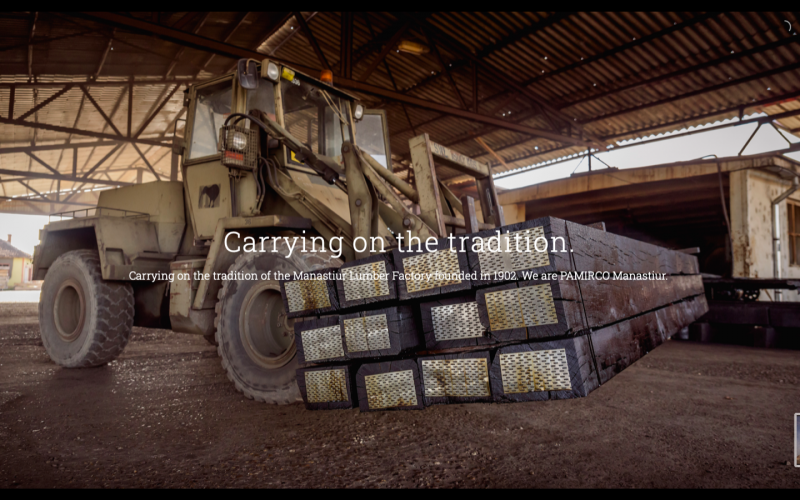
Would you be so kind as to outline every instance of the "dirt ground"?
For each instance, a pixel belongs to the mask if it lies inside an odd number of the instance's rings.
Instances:
[[[103,368],[68,370],[52,365],[39,340],[35,304],[0,304],[0,487],[618,487],[800,487],[800,469],[794,467],[793,414],[800,411],[800,352],[669,341],[584,399],[530,403],[438,406],[416,411],[359,414],[358,410],[311,412],[301,405],[271,406],[244,399],[225,378],[214,349],[200,337],[137,328],[129,346],[117,361]]]

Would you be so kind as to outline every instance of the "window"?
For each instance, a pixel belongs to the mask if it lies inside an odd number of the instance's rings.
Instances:
[[[387,158],[388,148],[386,144],[385,115],[383,110],[367,110],[361,120],[356,123],[356,130],[357,144],[361,148],[375,159],[379,163],[390,170],[392,169],[391,165]]]
[[[281,79],[281,87],[284,110],[284,122],[286,130],[315,153],[335,158],[341,155],[341,147],[345,139],[350,141],[350,130],[347,126],[347,139],[343,138],[340,114],[346,118],[348,113],[347,108],[340,98],[330,93],[323,94],[324,90],[318,88],[296,77],[298,84]],[[338,109],[333,109],[332,105]]]
[[[787,200],[789,247],[790,264],[800,266],[800,203],[795,203]]]
[[[226,117],[231,113],[232,91],[232,83],[230,79],[225,81],[202,88],[197,90],[195,107],[195,111],[191,142],[188,159],[200,158],[217,154],[218,148],[219,129],[223,124]]]
[[[274,83],[262,78],[257,89],[253,90],[247,90],[247,98],[246,109],[248,112],[254,109],[260,110],[269,116],[273,121],[276,119],[275,114]],[[249,125],[253,123],[246,120],[238,123]]]

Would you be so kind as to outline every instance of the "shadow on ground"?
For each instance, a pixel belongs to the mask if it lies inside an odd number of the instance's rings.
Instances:
[[[130,344],[118,361],[97,369],[65,370],[51,363],[40,343],[35,304],[0,304],[0,487],[640,487],[800,487],[800,470],[793,467],[793,413],[800,411],[800,352],[668,341],[585,399],[511,404],[434,406],[421,411],[359,414],[358,410],[307,412],[302,405],[271,406],[250,401],[238,394],[222,372],[216,353],[201,337],[137,328]]]

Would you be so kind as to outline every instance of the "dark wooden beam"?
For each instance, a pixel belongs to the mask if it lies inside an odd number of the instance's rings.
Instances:
[[[108,55],[112,47],[113,39],[114,33],[115,35],[116,28],[111,28],[111,35],[109,36],[107,44],[102,55],[92,79],[96,80],[102,70]]]
[[[87,180],[91,174],[95,171],[110,157],[118,150],[122,147],[122,144],[118,144],[105,155],[91,168],[87,172],[83,173],[82,180]]]
[[[390,67],[387,59],[384,57],[383,63],[389,78],[394,90],[398,92],[398,87],[394,78]],[[373,40],[377,37],[376,36],[369,18],[369,13],[363,13],[365,22],[370,32],[370,34]],[[413,123],[408,112],[406,105],[402,103],[400,103],[401,106],[408,123],[412,131],[415,130],[414,124]],[[386,160],[391,162],[391,158],[388,160]]]
[[[591,118],[579,122],[583,124],[593,123],[625,114],[636,112],[674,102],[680,100],[712,92],[716,92],[725,88],[773,76],[800,69],[800,62],[797,63],[754,74],[734,80],[684,93],[661,99],[644,104],[621,109]]]
[[[53,200],[49,198],[32,187],[22,180],[21,179],[17,179],[16,181],[27,189],[34,192],[37,196],[41,198],[50,202],[54,202],[57,200]]]
[[[38,12],[34,12],[32,15],[32,19],[31,24],[30,33],[28,41],[28,58],[27,56],[28,76],[31,80],[33,76],[32,68],[33,60],[33,44],[32,44],[35,34],[36,22],[38,18]]]
[[[477,113],[479,112],[478,89],[478,67],[476,63],[472,63],[472,111]],[[489,115],[493,115],[495,113],[489,113]]]
[[[330,70],[331,68],[327,60],[318,43],[304,17],[303,17],[301,12],[294,12],[294,16],[315,52],[319,61],[324,68]]]
[[[144,131],[150,123],[172,97],[181,85],[176,85],[161,102],[158,106],[142,124],[134,136],[134,138],[138,138]]]
[[[161,181],[161,176],[154,168],[139,147],[135,144],[133,144],[133,146],[142,159],[144,161],[148,168],[155,176],[158,181]]]
[[[639,39],[602,53],[582,60],[559,69],[545,73],[522,82],[523,87],[527,87],[538,81],[592,62],[596,62],[618,53],[624,52],[645,42],[652,41],[679,30],[686,28],[713,17],[719,13],[700,14],[701,15]],[[569,13],[558,13],[550,16],[527,28],[528,35],[569,17]],[[520,39],[512,34],[511,36],[478,52],[478,57],[484,57],[511,44]],[[518,96],[519,92],[509,90],[480,101],[482,102],[504,95],[512,100]],[[425,79],[413,87],[419,89],[442,75],[436,75]],[[468,58],[453,62],[453,69],[461,67],[470,62]],[[449,115],[441,115],[423,124],[433,123],[447,117]],[[391,135],[403,133],[409,130],[404,130]],[[496,114],[490,111],[489,115]]]
[[[626,51],[649,42],[662,38],[667,35],[695,25],[709,19],[720,15],[720,12],[710,12],[699,14],[689,20],[678,23],[664,29],[657,31],[645,36],[639,37],[635,40],[615,47],[611,49],[590,57],[586,57],[571,64],[566,65],[533,78],[525,84],[529,85],[552,77],[579,67],[585,66],[592,63]]]
[[[346,78],[352,78],[353,60],[353,26],[354,12],[341,12],[340,51],[339,74]]]
[[[404,19],[397,19],[379,34],[376,35],[370,28],[371,35],[371,39],[363,45],[355,50],[353,58],[353,66],[355,67],[376,50],[380,48],[391,39],[398,30],[404,29],[408,21]],[[369,13],[365,13],[365,22],[371,27],[369,19]]]
[[[397,101],[409,105],[449,114],[456,117],[476,122],[493,125],[506,129],[537,136],[541,136],[555,141],[584,146],[590,146],[591,142],[548,130],[542,130],[453,107],[403,94],[392,90],[334,75],[334,83],[345,88]],[[153,34],[181,44],[235,58],[246,57],[263,58],[263,54],[247,49],[237,47],[187,33],[174,30],[138,19],[114,13],[104,12],[93,12],[83,14],[99,22],[123,26],[141,32]],[[310,74],[317,74],[320,70],[274,58],[278,62],[291,65],[300,71]]]
[[[132,134],[132,125],[133,103],[133,94],[134,90],[131,76],[131,81],[129,81],[127,92],[128,101],[127,118],[127,127],[126,131],[129,138]]]
[[[63,87],[66,85],[82,85],[86,87],[118,87],[131,84],[135,86],[146,86],[176,84],[189,84],[198,82],[200,80],[189,78],[161,78],[163,79],[143,80],[132,80],[131,82],[121,81],[103,81],[99,82],[90,80],[78,82],[72,81],[55,81],[43,82],[45,81],[12,83],[4,82],[0,83],[0,88],[44,88]]]
[[[184,47],[179,47],[178,51],[177,51],[169,65],[165,74],[165,78],[167,78],[171,75],[178,63],[182,61],[186,48]],[[205,12],[201,13],[200,17],[196,25],[190,32],[194,34],[197,34],[206,22],[211,12]]]
[[[506,74],[504,78],[499,79],[498,83],[518,92],[528,98],[542,108],[543,112],[557,118],[564,124],[568,124],[575,127],[582,135],[588,137],[594,146],[605,150],[605,146],[599,138],[588,132],[574,119],[562,113],[557,109],[553,107],[543,98],[510,76]],[[419,23],[425,27],[427,32],[431,34],[450,50],[470,59],[488,72],[495,74],[504,74],[485,59],[479,58],[473,54],[460,42],[454,39],[437,27],[425,20],[420,20]]]
[[[49,37],[37,39],[30,42],[27,41],[22,43],[1,47],[0,48],[0,52],[2,52],[44,44],[52,42],[85,35],[96,32],[95,28],[81,31],[64,35],[53,37]]]
[[[476,58],[485,58],[492,54],[517,42],[523,38],[531,35],[569,17],[571,12],[559,12],[550,15],[532,24],[525,28],[516,31],[507,37],[497,42],[482,49],[476,53]],[[452,63],[452,70],[454,71],[467,65],[474,64],[474,61],[469,57],[465,57]],[[441,77],[441,73],[427,78],[414,85],[413,89],[419,89],[431,83]],[[416,14],[417,19],[423,18],[423,14]]]
[[[105,121],[114,131],[117,135],[121,136],[123,135],[115,125],[108,115],[107,115],[96,101],[91,95],[88,90],[85,86],[80,86],[80,87],[84,94],[100,114]]]
[[[57,93],[46,99],[19,117],[17,118],[20,120],[24,120],[24,119],[40,110],[58,98],[71,89],[74,85],[68,84],[59,91]]]
[[[447,65],[442,57],[434,38],[428,34],[427,30],[423,29],[425,33],[432,51],[436,57],[442,69],[441,70],[446,76],[449,83],[458,101],[463,109],[469,109],[452,76]]]
[[[23,120],[0,118],[0,123],[5,124],[21,126],[34,129],[54,131],[69,134],[73,134],[109,140],[131,143],[170,147],[170,143],[163,143],[159,141],[144,139],[127,138],[128,137],[73,128],[40,123],[36,123]]]
[[[227,43],[230,39],[240,27],[244,21],[251,12],[242,12],[235,18],[226,31],[221,41]],[[211,62],[215,56],[213,53],[208,55],[204,62],[201,65],[201,69],[196,72],[195,77],[197,77],[201,71],[205,70]]]
[[[370,64],[367,69],[363,72],[358,80],[361,82],[365,82],[376,68],[384,59],[390,51],[394,48],[410,26],[410,23],[406,23],[401,26],[385,44],[382,50]]]
[[[59,174],[58,170],[54,168],[30,152],[26,152],[26,155],[47,169],[56,174]]]
[[[14,119],[15,94],[16,86],[11,85],[10,90],[9,98],[8,113],[8,119]]]
[[[187,28],[191,24],[193,20],[199,16],[202,17],[206,17],[210,12],[198,12],[194,11],[192,12],[188,12],[185,14],[172,25],[172,28],[178,30],[183,30]]]
[[[0,169],[0,175],[17,176],[23,179],[38,179],[59,180],[73,182],[87,181],[95,184],[104,185],[128,185],[131,183],[119,182],[110,182],[100,179],[86,179],[64,175],[59,175],[34,172],[24,172],[7,169]]]
[[[766,51],[773,50],[791,43],[798,43],[795,37],[789,36],[776,41],[733,54],[711,60],[658,76],[638,81],[566,103],[559,105],[557,109],[563,109],[583,103],[596,100],[611,95],[627,91],[642,86],[649,86],[703,70],[740,59],[760,54]],[[736,83],[732,80],[721,85],[729,86]],[[771,71],[757,73],[756,75],[765,75]]]

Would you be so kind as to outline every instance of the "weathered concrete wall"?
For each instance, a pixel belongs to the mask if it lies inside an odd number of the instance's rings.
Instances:
[[[752,277],[769,278],[773,277],[773,264],[771,202],[791,186],[791,182],[766,172],[748,169],[730,173],[730,214],[732,230],[734,267],[733,274],[738,277]],[[780,206],[781,246],[781,272],[783,278],[800,278],[800,266],[789,264],[788,218],[786,202],[782,202]],[[800,297],[796,292],[786,291],[782,294],[785,301],[800,301]],[[789,199],[800,202],[800,192],[795,192]],[[759,300],[770,300],[771,291],[767,294],[763,292]]]

